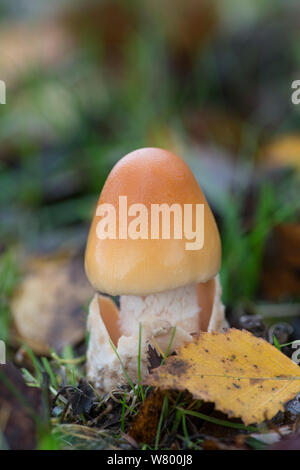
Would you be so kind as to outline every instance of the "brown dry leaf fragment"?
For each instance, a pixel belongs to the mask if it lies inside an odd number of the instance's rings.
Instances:
[[[69,256],[69,254],[56,254],[46,257],[35,257],[28,260],[25,277],[12,299],[11,306],[14,321],[19,337],[38,354],[49,354],[49,346],[58,351],[68,344],[74,345],[83,340],[85,333],[85,317],[84,306],[91,297],[93,292],[84,275],[82,259],[78,256]]]
[[[229,115],[229,114],[211,107],[209,108],[198,108],[187,115],[185,121],[189,134],[194,141],[200,144],[214,142],[221,148],[230,152],[236,155],[241,147],[243,128],[243,121],[233,114]],[[229,163],[233,164],[233,160]],[[226,164],[226,159],[223,160]]]
[[[139,443],[150,444],[152,443],[156,435],[164,396],[164,392],[157,390],[153,390],[149,395],[144,402],[140,409],[138,414],[130,428],[128,433],[135,441]]]
[[[154,370],[147,380],[147,384],[165,389],[187,390],[196,398],[214,402],[217,409],[225,413],[230,417],[240,417],[245,424],[258,423],[271,418],[280,410],[284,410],[284,403],[293,398],[300,390],[300,369],[296,364],[274,347],[261,338],[256,337],[244,330],[229,329],[224,333],[208,333],[204,332],[193,342],[181,348],[176,356],[169,357],[164,365]]]
[[[293,296],[297,297],[300,291],[300,280],[299,276],[300,264],[300,222],[279,224],[274,230],[265,256],[261,280],[262,288],[264,296],[272,300],[278,300],[286,297]]]
[[[11,363],[8,364],[0,366],[0,432],[4,438],[4,447],[13,450],[30,450],[36,448],[36,438],[37,428],[36,424],[38,411],[41,407],[42,395],[41,389],[31,388],[26,385],[24,381],[21,372]]]
[[[148,369],[150,373],[153,369],[154,369],[160,366],[163,359],[163,357],[159,354],[155,348],[153,348],[149,343],[148,348],[148,357],[149,365]]]

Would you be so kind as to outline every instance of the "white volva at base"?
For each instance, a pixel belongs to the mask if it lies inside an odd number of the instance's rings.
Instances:
[[[198,334],[201,315],[201,305],[197,296],[196,285],[190,285],[165,292],[143,296],[122,296],[120,302],[119,323],[121,334],[116,348],[119,356],[133,384],[138,382],[138,362],[139,324],[142,324],[141,358],[141,379],[145,379],[149,373],[148,349],[149,345],[160,353],[166,351],[170,343],[175,325],[176,331],[169,352],[170,354],[184,344],[192,341],[193,335]],[[88,329],[90,333],[90,338],[87,356],[87,370],[88,378],[99,390],[108,391],[127,382],[120,362],[110,343],[110,337],[101,315],[98,294],[96,294],[90,305],[88,320]],[[224,317],[224,307],[221,301],[221,287],[218,275],[214,279],[215,284],[212,308],[207,331],[221,331],[228,326]]]

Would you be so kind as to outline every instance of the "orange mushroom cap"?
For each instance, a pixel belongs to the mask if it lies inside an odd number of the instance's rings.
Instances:
[[[185,162],[175,154],[159,148],[144,148],[128,154],[115,165],[108,177],[99,198],[98,205],[106,203],[112,204],[116,210],[117,227],[125,222],[119,218],[119,196],[127,196],[127,205],[142,203],[151,214],[151,204],[179,204],[184,211],[184,204],[204,204],[204,246],[197,250],[186,250],[187,238],[152,239],[149,235],[149,239],[120,239],[117,233],[116,239],[100,239],[97,234],[97,225],[101,219],[96,210],[90,230],[85,256],[85,266],[87,277],[96,290],[114,295],[144,295],[161,292],[194,283],[205,282],[213,277],[219,272],[221,260],[221,246],[219,234],[212,212],[193,174]],[[174,228],[174,222],[171,217],[171,235]]]

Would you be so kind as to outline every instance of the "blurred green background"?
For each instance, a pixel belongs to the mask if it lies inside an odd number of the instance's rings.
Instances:
[[[226,306],[249,305],[256,300],[296,302],[299,298],[300,246],[299,223],[300,107],[291,103],[291,82],[300,78],[300,6],[298,1],[230,0],[154,0],[150,2],[133,0],[61,1],[0,0],[0,79],[5,80],[7,88],[7,104],[0,106],[0,303],[2,337],[5,315],[9,310],[9,299],[22,267],[15,253],[49,252],[71,246],[84,247],[89,226],[99,193],[108,173],[116,161],[129,152],[142,146],[159,146],[177,152],[192,168],[214,211],[222,237],[223,247],[222,281]]]

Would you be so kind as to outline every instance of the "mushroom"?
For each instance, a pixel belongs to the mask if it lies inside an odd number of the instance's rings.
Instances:
[[[85,257],[85,266],[87,277],[96,290],[102,293],[94,296],[89,309],[88,326],[90,337],[87,355],[87,371],[89,380],[99,389],[106,390],[126,383],[123,367],[134,384],[138,382],[138,360],[140,360],[141,378],[145,378],[149,372],[149,345],[160,354],[170,353],[180,346],[193,340],[193,336],[202,331],[221,331],[226,325],[221,297],[221,287],[218,274],[221,260],[221,245],[218,230],[210,208],[192,172],[182,159],[169,151],[156,148],[144,148],[133,152],[122,158],[111,171],[102,190],[89,234]],[[119,309],[110,297],[102,295],[121,296]],[[109,206],[114,209],[109,220]],[[139,355],[139,337],[141,333],[141,347]]]

